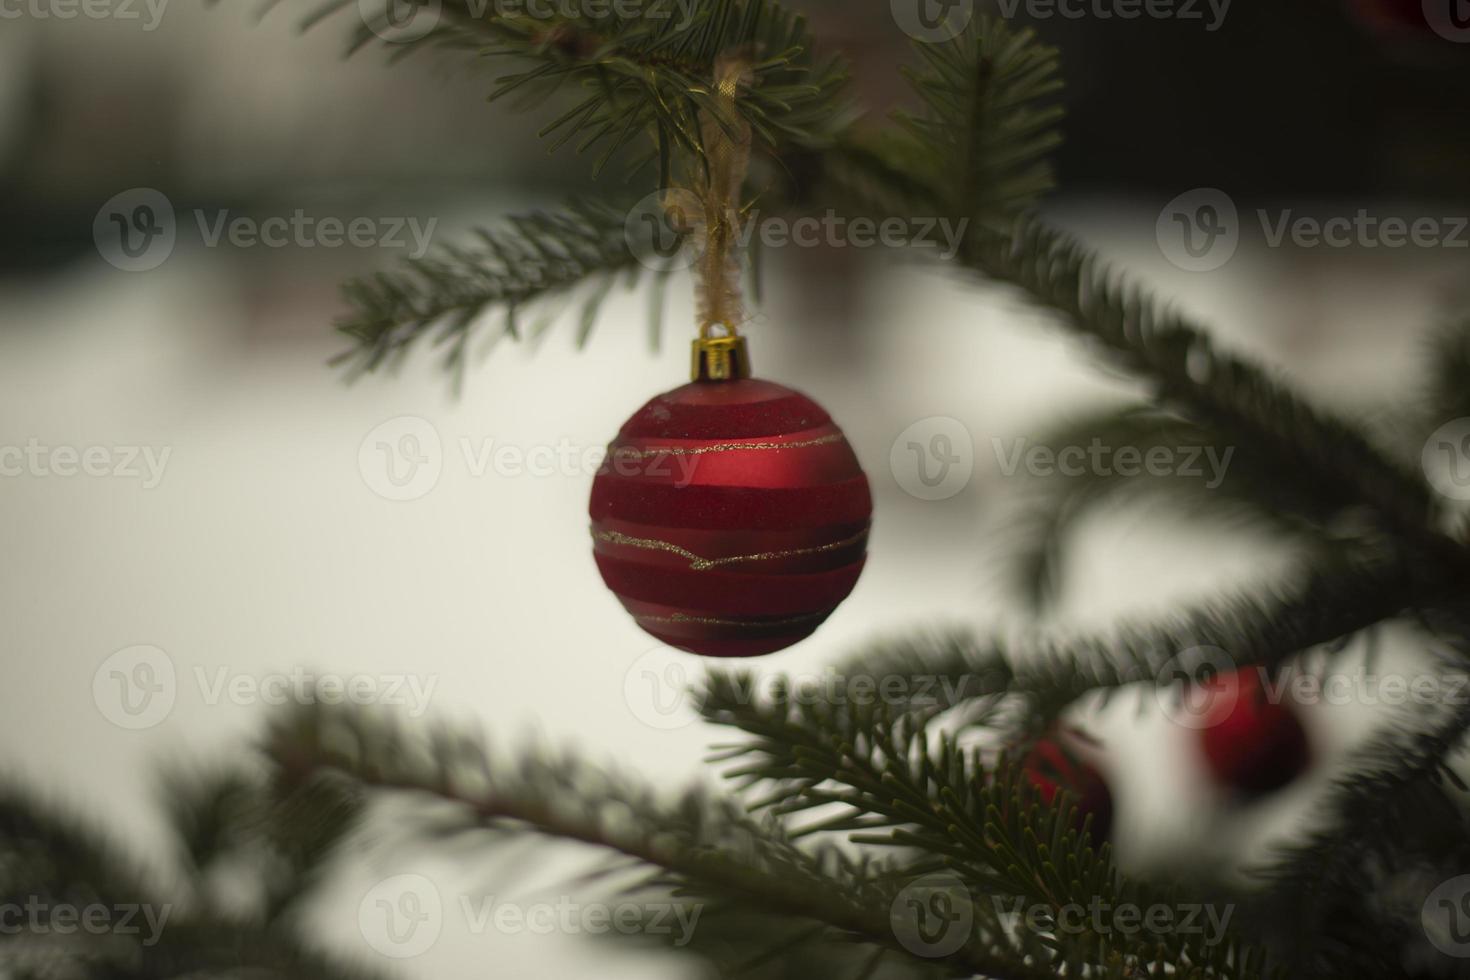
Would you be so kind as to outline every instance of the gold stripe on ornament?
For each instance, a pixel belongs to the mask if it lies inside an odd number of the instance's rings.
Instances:
[[[710,559],[702,557],[671,542],[655,539],[633,537],[616,531],[592,532],[595,540],[611,544],[668,552],[689,560],[691,570],[705,570],[723,565],[751,561],[762,561],[823,553],[849,546],[865,538],[869,530],[865,528],[860,532],[840,541],[812,547]]]
[[[686,624],[751,627],[794,625],[827,615],[828,610],[781,619],[753,621],[694,616],[680,613],[672,616],[634,615],[635,621],[665,624]]]
[[[806,448],[834,443],[844,440],[844,434],[837,432],[825,436],[802,441],[782,443],[774,442],[736,442],[716,444],[703,447],[661,447],[644,450],[622,449],[614,450],[612,456],[631,456],[642,458],[660,455],[692,456],[741,450],[773,450]]]

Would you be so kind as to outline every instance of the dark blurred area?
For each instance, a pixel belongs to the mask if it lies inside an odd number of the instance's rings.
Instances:
[[[122,187],[156,185],[179,205],[269,207],[276,201],[329,201],[361,211],[373,199],[444,198],[510,184],[530,193],[585,187],[585,169],[570,151],[549,158],[531,128],[482,99],[497,65],[473,71],[420,55],[390,72],[374,50],[340,63],[346,30],[332,18],[300,37],[294,30],[308,8],[285,2],[268,11],[234,0],[209,9],[179,0],[152,23],[141,2],[136,23],[23,18],[7,20],[0,38],[0,268],[40,272],[91,252],[91,221],[99,204]],[[1060,9],[1083,10],[1076,0],[1033,22],[1045,38],[1061,47],[1067,80],[1067,142],[1058,157],[1060,185],[1069,196],[1108,193],[1164,195],[1186,187],[1217,186],[1254,200],[1287,197],[1461,199],[1470,159],[1465,93],[1470,90],[1470,45],[1447,42],[1424,25],[1416,4],[1392,0],[1297,0],[1212,7],[1206,0],[1180,0],[1169,18],[1067,17]],[[908,58],[908,39],[894,24],[886,5],[814,0],[806,3],[821,35],[850,56],[859,96],[878,112],[900,103],[907,93],[896,69]]]

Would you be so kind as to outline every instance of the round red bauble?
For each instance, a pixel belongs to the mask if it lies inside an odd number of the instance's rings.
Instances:
[[[809,636],[852,590],[864,565],[872,508],[869,484],[847,439],[820,406],[800,393],[765,380],[698,380],[652,399],[624,424],[595,480],[590,505],[595,558],[604,581],[644,630],[673,647],[712,657],[756,656],[780,650]]]
[[[1218,783],[1249,797],[1264,794],[1286,786],[1306,769],[1310,762],[1310,750],[1305,730],[1290,705],[1272,701],[1258,671],[1227,672],[1203,684],[1204,694],[1210,699],[1199,732],[1200,747],[1209,773]]]
[[[1057,738],[1048,736],[1039,740],[1022,761],[1022,769],[1026,780],[1035,788],[1044,804],[1052,805],[1063,790],[1068,794],[1077,808],[1076,828],[1081,831],[1085,818],[1092,817],[1090,832],[1095,841],[1105,841],[1110,833],[1113,816],[1113,802],[1108,784],[1096,767],[1081,757],[1073,748]]]

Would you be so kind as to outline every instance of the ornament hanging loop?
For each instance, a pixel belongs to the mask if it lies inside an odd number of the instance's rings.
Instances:
[[[717,337],[703,336],[693,342],[691,372],[691,378],[695,381],[728,381],[749,378],[751,374],[748,350],[745,338],[732,332],[729,336]]]
[[[737,326],[744,318],[741,279],[740,232],[741,228],[740,203],[751,152],[752,130],[737,108],[738,93],[753,80],[752,59],[747,52],[723,54],[716,62],[714,72],[715,106],[701,111],[700,133],[704,151],[695,172],[689,175],[687,190],[698,199],[697,216],[701,249],[697,263],[699,338],[694,342],[691,375],[695,381],[736,380],[750,376],[748,351]]]

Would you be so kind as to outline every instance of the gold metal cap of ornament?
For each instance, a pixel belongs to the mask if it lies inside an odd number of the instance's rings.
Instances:
[[[693,381],[726,381],[750,378],[750,362],[745,337],[737,335],[718,337],[702,337],[692,342],[692,354],[691,377]]]

